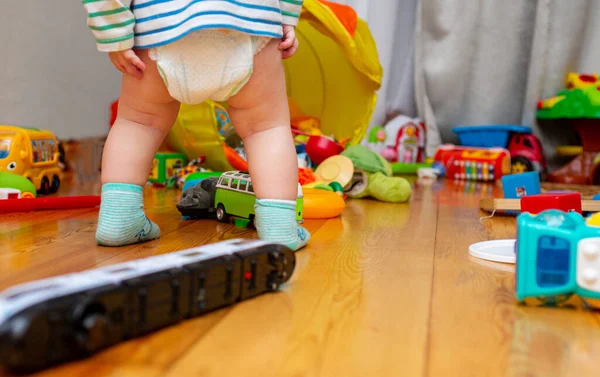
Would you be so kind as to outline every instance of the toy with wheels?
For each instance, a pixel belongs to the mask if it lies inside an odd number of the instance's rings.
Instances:
[[[501,179],[505,175],[509,175],[511,170],[510,159],[510,154],[507,149],[499,148],[487,148],[461,147],[448,144],[439,147],[434,156],[434,161],[442,165],[444,169],[444,174],[449,178],[456,180],[478,181],[491,182]]]
[[[461,146],[490,148],[495,147],[506,148],[510,152],[511,160],[511,170],[512,174],[534,171],[545,173],[548,165],[543,153],[543,151],[540,141],[532,134],[530,128],[516,125],[486,125],[482,126],[465,126],[455,127],[452,131],[458,135]]]
[[[231,217],[253,221],[255,216],[254,208],[256,199],[250,175],[246,172],[230,171],[222,174],[216,184],[216,189],[214,197],[214,207],[216,210],[216,216],[219,221],[224,222],[228,222]],[[298,185],[296,221],[303,222],[303,202],[302,187]]]
[[[60,187],[61,173],[59,162],[60,157],[58,140],[51,131],[13,126],[0,126],[0,172],[6,172],[20,175],[32,182],[38,193],[43,194],[56,193]]]

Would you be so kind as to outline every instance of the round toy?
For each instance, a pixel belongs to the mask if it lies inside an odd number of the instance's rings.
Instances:
[[[354,166],[352,161],[350,158],[343,156],[334,156],[327,159],[320,164],[316,170],[315,173],[316,180],[324,182],[328,184],[332,182],[338,182],[344,188],[352,179],[354,172]]]
[[[469,254],[477,258],[483,259],[496,262],[509,263],[516,264],[516,257],[514,248],[515,246],[515,239],[506,239],[504,240],[494,240],[475,243],[469,247]]]
[[[303,188],[303,200],[304,206],[303,219],[324,219],[337,217],[342,213],[345,207],[345,202],[339,195],[333,192],[324,190],[308,188]]]
[[[340,154],[344,149],[340,144],[326,137],[322,136],[310,136],[306,145],[306,151],[311,160],[316,164],[320,164],[321,163],[330,157]]]

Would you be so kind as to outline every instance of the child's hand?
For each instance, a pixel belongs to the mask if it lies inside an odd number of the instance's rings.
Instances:
[[[135,53],[132,49],[121,51],[109,52],[109,56],[111,61],[116,68],[123,73],[128,74],[134,77],[139,80],[143,79],[142,78],[143,72],[145,69],[145,65],[139,57]]]
[[[282,50],[282,56],[284,60],[291,57],[294,55],[298,48],[299,43],[295,33],[295,27],[290,25],[283,25],[283,36],[282,41],[280,44],[279,49]]]

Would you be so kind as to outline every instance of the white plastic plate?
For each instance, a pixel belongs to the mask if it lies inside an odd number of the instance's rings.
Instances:
[[[477,258],[496,262],[509,263],[513,264],[516,263],[516,256],[514,251],[514,247],[516,240],[512,239],[506,239],[504,240],[494,240],[475,243],[469,247],[469,254]]]

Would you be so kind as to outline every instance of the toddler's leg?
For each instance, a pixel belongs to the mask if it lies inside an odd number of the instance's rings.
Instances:
[[[155,62],[148,58],[147,50],[136,51],[146,66],[142,81],[127,75],[123,76],[117,119],[110,132],[104,148],[102,164],[102,199],[96,236],[98,244],[109,246],[119,246],[158,238],[160,233],[159,227],[148,219],[143,210],[143,197],[142,188],[148,178],[153,158],[160,145],[175,121],[179,108],[179,103],[171,98],[157,69]]]
[[[248,158],[249,168],[257,201],[255,208],[255,223],[260,238],[267,241],[282,243],[296,250],[306,245],[310,238],[310,234],[296,223],[296,203],[298,179],[297,158],[290,129],[290,120],[281,52],[278,48],[279,41],[273,40],[255,57],[253,74],[250,80],[238,93],[229,100],[231,120],[235,129],[243,140]]]

